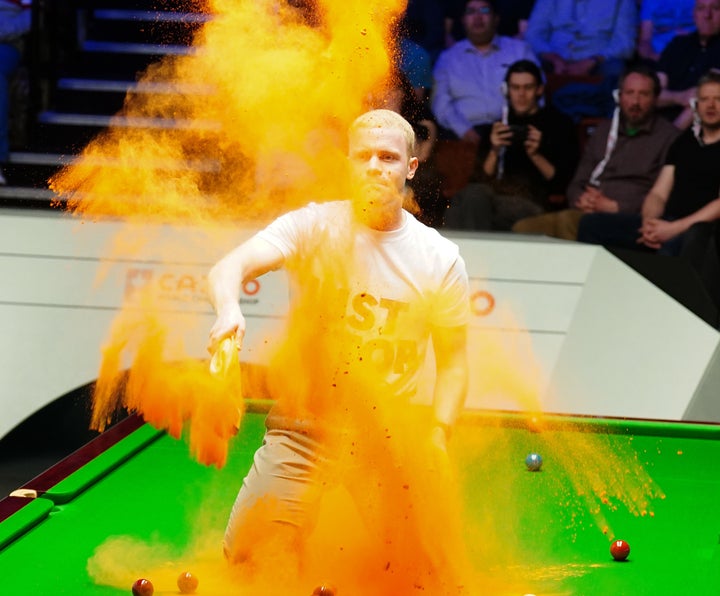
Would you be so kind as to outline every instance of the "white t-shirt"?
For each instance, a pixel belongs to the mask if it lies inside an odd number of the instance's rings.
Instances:
[[[306,346],[297,349],[313,350],[325,340],[341,338],[342,346],[332,345],[327,353],[317,348],[317,358],[338,354],[333,365],[341,375],[344,364],[371,363],[396,395],[410,396],[416,392],[418,374],[425,357],[432,327],[453,327],[466,325],[469,310],[468,281],[464,262],[456,245],[403,210],[404,221],[399,229],[386,232],[371,229],[354,221],[349,200],[318,204],[313,203],[279,218],[257,235],[280,250],[284,257],[294,303],[302,314],[291,320],[291,324],[307,325]]]

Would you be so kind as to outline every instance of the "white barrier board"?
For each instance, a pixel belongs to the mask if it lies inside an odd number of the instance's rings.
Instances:
[[[542,410],[562,413],[649,418],[720,420],[720,408],[711,397],[718,380],[718,333],[600,247],[507,234],[446,233],[459,245],[471,278],[471,321],[469,343],[471,378],[468,406],[498,409],[523,409],[527,393],[539,398]],[[116,240],[126,228],[120,221],[83,222],[58,213],[6,209],[0,212],[0,412],[0,438],[32,414],[59,397],[96,379],[102,347],[123,303],[131,303],[141,287],[154,282],[164,309],[185,329],[184,341],[191,356],[204,359],[207,333],[214,319],[206,299],[205,276],[213,261],[252,232],[227,228],[214,233],[212,245],[205,230],[146,225],[134,229],[144,247],[140,253],[129,236]],[[287,310],[287,287],[283,273],[272,273],[243,287],[242,306],[249,323],[245,353],[250,361]],[[513,371],[512,383],[488,390],[485,386],[499,360]],[[200,252],[196,247],[214,247]],[[490,349],[491,359],[482,357]]]

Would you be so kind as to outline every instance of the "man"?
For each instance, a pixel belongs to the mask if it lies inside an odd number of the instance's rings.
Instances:
[[[239,305],[240,284],[284,265],[289,275],[293,296],[287,340],[275,358],[269,376],[276,403],[267,418],[267,433],[233,508],[225,537],[225,550],[231,562],[262,564],[263,547],[271,551],[278,539],[302,559],[303,540],[312,525],[324,484],[329,477],[348,482],[346,468],[359,465],[351,454],[376,449],[384,453],[363,471],[370,474],[394,461],[391,438],[403,428],[387,428],[388,411],[400,404],[407,413],[407,401],[414,395],[430,337],[436,356],[436,378],[431,419],[426,426],[414,429],[414,448],[426,446],[442,460],[447,437],[464,402],[467,382],[466,325],[469,307],[468,278],[457,246],[419,222],[403,209],[406,182],[414,177],[418,165],[413,128],[398,114],[388,110],[375,110],[358,117],[350,128],[348,153],[352,187],[351,200],[309,205],[284,215],[219,261],[209,273],[209,292],[218,318],[211,329],[209,349],[214,352],[222,339],[232,337],[241,343],[246,324]],[[384,490],[408,496],[416,487],[403,490],[403,470],[396,470],[381,480],[364,478],[355,499],[392,509],[398,499],[383,500]],[[378,529],[387,543],[404,539],[420,504],[404,503],[409,508],[385,518],[386,526]],[[452,574],[449,569],[435,569],[440,574]],[[342,465],[331,465],[343,456]]]
[[[563,75],[584,76],[593,74],[614,75],[616,79],[622,69],[623,61],[631,57],[635,49],[636,33],[636,0],[587,0],[580,2],[573,0],[537,0],[530,16],[525,37],[533,50],[540,58],[546,71]]]
[[[663,114],[674,122],[678,128],[684,129],[690,126],[693,117],[690,102],[696,95],[696,86],[699,78],[712,68],[720,68],[720,0],[696,0],[693,12],[693,19],[697,30],[691,34],[677,36],[672,39],[661,54],[658,64],[658,69],[662,87],[659,104],[663,109]]]
[[[10,149],[9,128],[10,96],[10,84],[21,60],[22,55],[18,47],[23,36],[29,32],[31,27],[31,16],[30,3],[7,0],[0,0],[0,166],[8,161]],[[0,185],[6,185],[7,181],[0,168]]]
[[[638,57],[649,61],[656,62],[667,45],[677,35],[685,35],[693,32],[695,28],[693,15],[694,11],[695,0],[674,0],[671,4],[664,0],[643,0],[640,4],[640,21],[638,41]]]
[[[567,199],[572,208],[558,212],[520,220],[513,227],[513,231],[523,233],[537,233],[572,240],[577,238],[578,223],[585,213],[638,213],[643,199],[654,183],[664,163],[668,149],[679,133],[668,121],[655,115],[660,88],[658,77],[650,67],[639,64],[628,68],[621,77],[615,118],[600,123],[586,146],[575,174],[567,190]]]
[[[498,230],[508,231],[517,220],[544,212],[555,207],[551,201],[552,195],[562,195],[576,165],[577,137],[574,126],[570,119],[552,108],[539,105],[544,91],[541,69],[533,61],[521,60],[511,65],[505,77],[508,106],[507,114],[503,119],[493,123],[489,139],[482,144],[479,152],[482,169],[479,182],[469,184],[454,196],[445,216],[445,226],[453,229]]]
[[[559,75],[564,78],[555,79],[550,100],[556,108],[578,120],[585,116],[606,117],[612,112],[612,91],[616,86],[626,60],[632,56],[635,50],[636,34],[636,0],[536,0],[529,20],[525,38],[541,60],[543,68],[549,75]],[[586,80],[588,76],[597,77],[599,81]]]
[[[458,42],[439,56],[433,72],[434,84],[431,104],[433,112],[439,124],[460,139],[479,145],[481,138],[488,136],[491,123],[501,118],[504,99],[501,89],[507,68],[517,60],[528,59],[539,64],[528,44],[523,41],[495,34],[499,21],[493,0],[470,0],[466,2],[462,20],[468,38]]]
[[[710,223],[720,219],[720,99],[720,73],[710,71],[699,80],[697,90],[697,114],[700,124],[695,128],[684,131],[671,146],[666,161],[656,181],[643,201],[641,214],[594,214],[581,219],[578,237],[580,241],[622,248],[633,248],[675,256],[688,252],[704,254],[709,238]],[[697,243],[705,245],[698,250]]]

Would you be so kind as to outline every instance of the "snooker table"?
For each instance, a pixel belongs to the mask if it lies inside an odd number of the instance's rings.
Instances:
[[[484,574],[506,585],[487,594],[621,595],[720,595],[720,425],[553,415],[543,415],[541,420],[514,412],[466,410],[455,429],[450,447],[460,477],[469,553]],[[190,458],[187,445],[145,424],[133,414],[22,488],[37,493],[37,498],[13,496],[0,500],[0,574],[3,594],[130,594],[130,589],[97,584],[88,576],[87,563],[96,548],[110,536],[129,536],[140,541],[158,541],[183,550],[197,518],[192,512],[203,511],[203,524],[221,532],[241,479],[262,436],[269,401],[250,400],[239,432],[233,441],[227,465],[221,470],[202,466]],[[612,540],[625,539],[632,548],[626,562],[613,561],[608,551]],[[532,451],[543,455],[543,469],[534,473],[525,467],[525,456]],[[156,594],[178,594],[176,586],[156,586]],[[337,591],[339,595],[371,593],[359,589]],[[203,577],[197,594],[214,593],[203,589]]]

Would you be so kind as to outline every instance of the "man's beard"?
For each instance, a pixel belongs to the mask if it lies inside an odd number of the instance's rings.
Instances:
[[[652,112],[645,112],[639,111],[635,116],[632,111],[624,116],[626,126],[632,128],[638,128],[648,123],[652,116]]]

